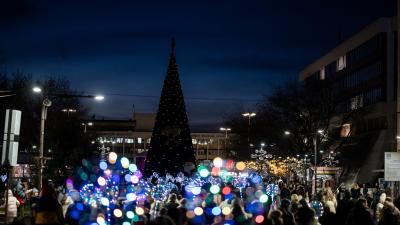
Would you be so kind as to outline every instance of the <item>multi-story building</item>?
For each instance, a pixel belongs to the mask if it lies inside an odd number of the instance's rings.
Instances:
[[[136,162],[140,168],[143,166],[145,157],[150,146],[151,137],[156,115],[151,113],[135,113],[133,119],[134,120],[96,120],[88,121],[84,124],[92,124],[86,127],[89,131],[94,131],[96,134],[98,142],[100,144],[99,153],[103,152],[113,151],[120,155],[123,155]],[[191,133],[193,146],[196,158],[197,161],[210,160],[218,156],[222,157],[226,157],[230,148],[230,139],[232,135],[228,133],[217,131],[213,132],[207,131],[193,130]]]
[[[400,150],[397,143],[399,139],[398,124],[400,111],[398,105],[399,93],[398,55],[398,25],[397,17],[391,18],[380,18],[343,42],[305,68],[300,74],[299,80],[306,83],[318,80],[328,85],[338,105],[338,114],[361,108],[367,109],[361,123],[353,124],[345,124],[342,129],[345,136],[352,127],[352,134],[361,137],[366,137],[359,144],[350,146],[348,148],[357,148],[363,161],[362,166],[357,172],[359,181],[364,182],[371,181],[371,178],[382,177],[383,162],[384,152]]]

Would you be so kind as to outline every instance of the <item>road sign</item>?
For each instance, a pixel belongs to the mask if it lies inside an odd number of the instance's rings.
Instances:
[[[384,175],[385,181],[400,181],[400,152],[385,152],[385,166]]]

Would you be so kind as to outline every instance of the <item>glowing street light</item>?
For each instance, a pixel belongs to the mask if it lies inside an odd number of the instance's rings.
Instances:
[[[42,91],[42,89],[38,86],[34,86],[32,89],[33,92],[36,93],[41,93]]]
[[[244,117],[248,117],[248,139],[249,151],[250,149],[250,135],[251,119],[252,117],[256,116],[256,113],[252,112],[245,112],[247,113],[243,113],[242,116]]]
[[[95,98],[94,99],[97,101],[103,101],[105,97],[102,95],[97,95],[93,97]]]
[[[286,136],[291,134],[291,132],[289,131],[284,131],[284,135],[286,135]]]

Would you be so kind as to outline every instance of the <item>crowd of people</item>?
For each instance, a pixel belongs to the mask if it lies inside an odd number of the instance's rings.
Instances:
[[[288,187],[285,183],[280,183],[279,193],[270,201],[263,203],[263,211],[256,214],[263,217],[257,217],[250,212],[247,208],[248,203],[245,197],[240,197],[238,189],[233,199],[225,200],[218,195],[214,195],[211,202],[207,202],[204,208],[218,206],[222,208],[227,206],[231,209],[228,215],[216,215],[204,213],[202,220],[193,222],[190,217],[188,218],[187,200],[177,193],[171,193],[168,200],[163,205],[158,214],[152,214],[150,208],[143,224],[159,225],[202,224],[219,225],[228,224],[249,225],[253,224],[272,225],[395,225],[400,224],[400,214],[398,201],[394,202],[392,198],[388,197],[383,190],[360,188],[356,183],[347,189],[343,187],[334,191],[330,187],[326,187],[319,191],[315,196],[310,199],[308,193],[302,185],[298,186],[292,185]],[[210,193],[203,196],[205,200],[209,197]]]
[[[189,225],[193,224],[212,225],[223,225],[227,224],[238,225],[249,225],[253,224],[270,225],[388,225],[400,224],[400,218],[399,203],[386,195],[385,190],[360,188],[356,183],[347,188],[343,187],[333,190],[329,187],[322,188],[314,197],[309,196],[309,191],[301,185],[288,185],[279,181],[277,194],[267,201],[260,203],[262,211],[256,211],[249,209],[249,204],[254,204],[254,199],[249,198],[239,189],[232,188],[232,195],[229,199],[220,194],[212,194],[204,190],[201,195],[202,201],[201,205],[205,210],[201,215],[193,215],[193,208],[183,190],[173,190],[165,202],[155,201],[150,194],[143,202],[134,202],[145,209],[144,214],[132,224],[151,225]],[[66,191],[62,188],[55,188],[51,182],[43,186],[39,194],[36,188],[26,188],[24,199],[20,199],[21,192],[15,190],[8,190],[6,194],[8,195],[7,224],[25,224],[16,217],[28,216],[30,224],[47,224],[56,225],[67,224],[71,225],[81,224],[81,220],[70,215],[71,211],[79,200],[79,192],[72,190]],[[207,209],[217,207],[221,209],[228,208],[229,210],[217,215],[210,213]],[[29,209],[29,214],[21,210],[24,206]],[[122,224],[122,221],[115,220],[112,224]],[[5,208],[5,202],[2,207]]]

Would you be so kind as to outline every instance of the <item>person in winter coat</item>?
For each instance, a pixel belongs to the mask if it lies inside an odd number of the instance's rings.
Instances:
[[[7,223],[12,223],[17,216],[18,207],[20,204],[16,197],[15,198],[11,190],[8,190],[7,196],[8,195],[7,213]],[[1,208],[5,208],[6,207],[6,203],[5,203],[1,206],[0,206]]]
[[[350,213],[347,219],[346,225],[374,225],[374,224],[371,213],[368,208],[366,199],[362,198],[359,198],[356,203],[355,206]]]
[[[56,197],[54,188],[50,186],[43,186],[41,193],[41,195],[35,207],[35,213],[36,211],[35,220],[35,224],[38,225],[60,225],[64,223],[64,220],[61,206],[58,202]]]

